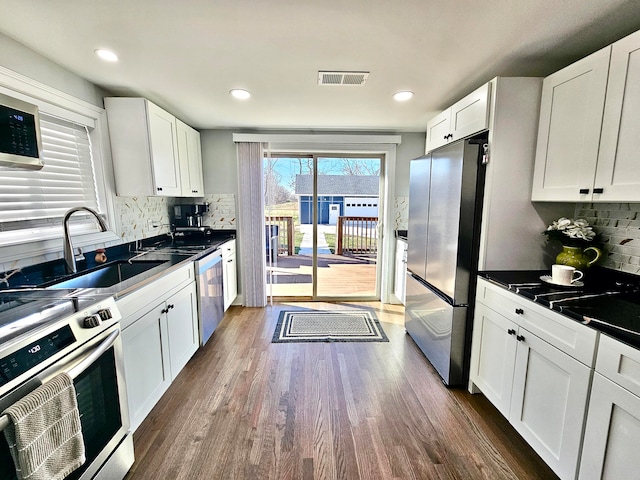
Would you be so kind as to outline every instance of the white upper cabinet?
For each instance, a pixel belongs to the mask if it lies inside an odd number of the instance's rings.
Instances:
[[[179,147],[178,120],[171,114],[143,98],[111,97],[104,99],[108,120],[117,194],[124,196],[150,196],[154,195],[175,197],[186,196],[202,196],[202,171],[199,138],[198,132],[194,131],[197,136],[197,145],[195,145],[195,135],[189,133],[185,153],[185,174],[181,176],[181,161]],[[199,169],[195,167],[196,157],[200,162]],[[199,188],[198,194],[191,192]],[[192,179],[199,176],[199,182]]]
[[[541,107],[532,198],[535,201],[589,201],[592,197],[595,168],[597,163],[598,149],[606,91],[610,52],[611,48],[607,47],[551,75],[544,80]]]
[[[640,201],[640,171],[637,167],[637,133],[640,128],[640,31],[629,36],[549,76],[544,80],[532,197],[532,201],[570,201],[617,202]]]
[[[177,120],[178,149],[179,159],[182,197],[202,197],[204,194],[200,133],[180,120]]]
[[[640,201],[640,164],[638,160],[638,141],[640,137],[640,32],[637,32],[613,44],[599,153],[594,188],[601,188],[603,193],[594,195],[594,199],[612,202]]]
[[[426,152],[429,152],[445,144],[468,136],[488,128],[489,120],[490,83],[487,83],[465,97],[429,121],[427,125]]]

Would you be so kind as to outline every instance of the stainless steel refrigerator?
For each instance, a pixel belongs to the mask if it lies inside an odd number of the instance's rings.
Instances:
[[[469,316],[469,305],[473,300],[478,260],[478,251],[484,172],[482,161],[483,145],[487,139],[481,138],[461,140],[434,151],[430,154],[410,161],[410,180],[405,328],[447,385],[459,385],[466,381],[471,333],[471,320]]]

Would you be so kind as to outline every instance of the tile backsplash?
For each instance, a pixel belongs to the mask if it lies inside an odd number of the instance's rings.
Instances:
[[[176,202],[176,198],[162,197],[123,197],[119,196],[114,198],[114,202],[115,216],[119,226],[118,234],[124,242],[128,242],[169,232],[170,220],[170,210]]]
[[[640,274],[640,204],[632,203],[610,203],[604,204],[586,203],[576,205],[576,218],[584,218],[593,226],[595,231],[600,234],[603,245],[604,258],[597,263],[604,267],[635,274]]]
[[[162,234],[169,232],[171,220],[171,210],[173,205],[183,203],[187,204],[196,203],[201,203],[202,199],[190,199],[162,197],[116,197],[114,201],[116,217],[120,226],[119,236],[126,242]],[[236,229],[235,204],[235,194],[211,194],[204,197],[204,202],[209,203],[209,212],[203,216],[203,224],[216,229]]]
[[[394,226],[394,230],[406,230],[408,227],[408,213],[409,197],[394,197],[394,209],[393,216]]]

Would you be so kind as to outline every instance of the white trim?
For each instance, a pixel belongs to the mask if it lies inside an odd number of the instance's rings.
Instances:
[[[361,144],[400,144],[402,141],[402,135],[354,135],[320,134],[251,134],[233,133],[233,142],[247,142],[270,143],[270,147],[272,151],[276,149],[279,144],[306,144],[335,145],[352,144],[356,145]]]
[[[395,253],[393,210],[395,192],[396,150],[402,139],[401,135],[337,135],[289,134],[285,135],[277,134],[239,134],[233,133],[233,142],[255,142],[268,143],[267,151],[282,153],[349,153],[380,154],[385,156],[384,184],[385,188],[382,209],[382,228],[383,246],[380,261],[380,299],[382,303],[390,303],[392,298],[394,277]]]
[[[50,254],[58,258],[62,258],[62,233],[56,238],[49,238],[41,241],[10,245],[0,247],[2,254],[2,262],[1,266],[7,267],[11,262]],[[121,238],[111,231],[105,232],[96,232],[84,234],[72,235],[72,240],[74,249],[79,247],[90,246],[95,246],[98,248],[104,244],[113,244],[122,242]],[[55,258],[48,258],[49,261]]]
[[[56,105],[63,108],[86,116],[95,118],[96,114],[100,114],[104,109],[78,98],[32,79],[0,65],[0,85],[4,86],[12,90],[11,94],[20,93],[27,95],[31,97],[30,102],[33,103],[33,99],[38,99],[49,104]]]

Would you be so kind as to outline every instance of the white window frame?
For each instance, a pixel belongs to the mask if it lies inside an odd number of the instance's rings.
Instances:
[[[117,225],[114,211],[113,196],[115,191],[109,146],[109,141],[105,110],[99,107],[0,66],[0,93],[37,105],[41,111],[88,127],[96,178],[96,186],[99,203],[103,209],[101,213],[105,215],[109,231],[105,232],[78,233],[73,235],[73,247],[91,246],[103,246],[121,241],[116,232]],[[28,242],[21,240],[9,241],[0,245],[0,260],[5,267],[9,267],[8,263],[26,259],[49,260],[62,257],[62,225],[51,234],[44,238]]]

